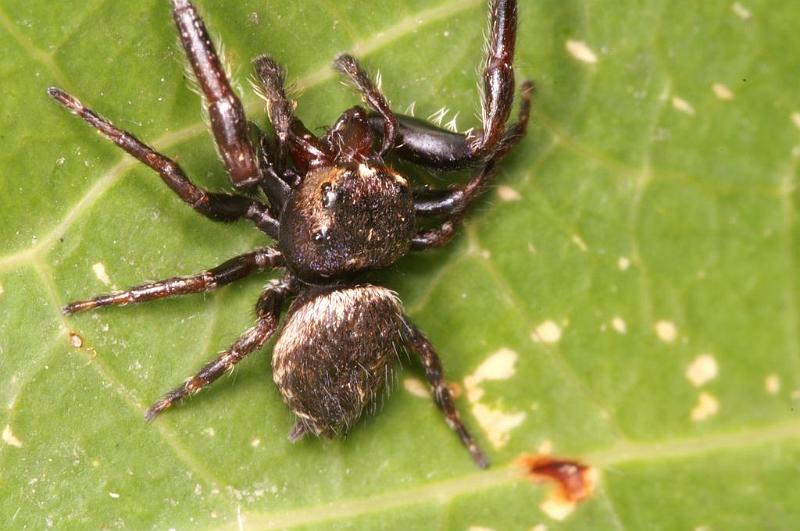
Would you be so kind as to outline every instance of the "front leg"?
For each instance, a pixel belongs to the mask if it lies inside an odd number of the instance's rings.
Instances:
[[[418,119],[397,115],[397,137],[393,151],[398,157],[436,169],[453,170],[478,165],[492,156],[507,141],[506,122],[510,114],[513,100],[514,84],[513,64],[517,26],[517,0],[493,0],[490,5],[489,33],[482,75],[481,107],[482,129],[471,132],[465,135],[449,132]],[[371,115],[370,124],[375,132],[383,130],[386,126],[384,117],[380,113]]]
[[[405,335],[408,346],[421,360],[431,387],[434,400],[439,409],[444,413],[447,424],[455,432],[478,466],[485,469],[489,466],[489,462],[465,427],[455,406],[451,392],[447,385],[443,375],[443,370],[441,362],[432,344],[407,317],[403,316],[404,323],[406,328]]]
[[[320,161],[330,162],[331,156],[316,136],[308,130],[302,122],[294,115],[294,103],[287,98],[285,91],[285,74],[283,68],[269,56],[263,55],[256,58],[253,62],[267,105],[267,112],[276,134],[277,147],[276,152],[276,164],[278,172],[285,175],[287,157],[291,155],[292,160],[297,168],[304,173],[311,164]]]
[[[248,135],[248,126],[242,104],[231,87],[223,66],[216,52],[202,20],[193,5],[187,0],[172,0],[173,18],[179,32],[180,39],[205,101],[214,138],[232,183],[238,189],[247,189],[260,182],[262,177],[254,147]]]
[[[519,121],[506,132],[503,142],[495,153],[473,177],[464,185],[457,186],[448,190],[436,191],[427,191],[415,194],[415,212],[418,217],[445,217],[446,219],[439,227],[419,232],[412,240],[412,249],[419,250],[444,246],[452,239],[461,223],[466,210],[491,182],[496,164],[524,135],[528,124],[533,88],[532,83],[527,82],[522,85]]]
[[[129,132],[119,129],[107,120],[83,105],[80,101],[58,88],[52,87],[48,89],[49,96],[74,114],[80,117],[101,134],[125,151],[158,173],[163,181],[186,203],[201,214],[213,220],[225,222],[245,218],[255,223],[258,228],[276,240],[279,233],[278,220],[274,217],[267,206],[256,200],[249,197],[210,192],[194,184],[186,175],[176,162],[143,143]]]
[[[215,381],[226,372],[231,371],[236,364],[248,355],[262,347],[274,332],[277,326],[283,302],[295,289],[294,277],[288,276],[280,280],[275,280],[268,284],[258,301],[256,306],[257,320],[255,325],[246,331],[223,353],[219,357],[205,365],[197,374],[187,380],[180,386],[167,393],[147,410],[144,418],[149,422],[174,403],[189,395],[195,394]]]
[[[335,60],[334,64],[335,68],[348,77],[351,82],[359,91],[364,99],[378,114],[381,118],[383,130],[382,143],[378,155],[382,157],[397,144],[397,136],[398,122],[387,101],[381,92],[379,87],[374,84],[355,58],[347,54],[340,54]]]

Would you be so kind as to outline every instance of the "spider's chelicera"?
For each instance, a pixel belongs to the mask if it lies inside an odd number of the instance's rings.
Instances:
[[[227,350],[178,387],[164,395],[145,414],[149,421],[177,401],[204,388],[262,345],[279,329],[272,358],[273,379],[297,420],[289,436],[294,442],[307,434],[330,437],[345,434],[385,386],[401,349],[417,354],[421,360],[437,405],[479,467],[489,463],[461,421],[433,346],[404,313],[399,299],[388,289],[358,281],[359,272],[390,266],[410,250],[418,251],[442,246],[453,238],[467,208],[489,183],[496,163],[526,132],[533,84],[522,84],[519,119],[507,128],[514,92],[513,61],[517,19],[516,0],[491,0],[488,40],[482,78],[482,128],[461,135],[392,111],[383,94],[351,55],[340,54],[333,65],[358,89],[370,110],[357,106],[346,111],[321,137],[311,133],[293,113],[294,106],[284,92],[284,70],[267,55],[254,59],[255,69],[275,136],[271,139],[249,124],[200,17],[189,0],[172,0],[172,12],[183,46],[203,96],[217,148],[237,194],[213,193],[194,185],[174,161],[116,127],[58,88],[49,89],[50,96],[154,171],[185,202],[199,213],[219,222],[247,218],[278,244],[256,249],[199,274],[150,283],[66,305],[66,314],[112,305],[123,305],[178,295],[210,291],[257,272],[277,267],[283,275],[267,284],[256,305],[257,319]],[[408,179],[383,162],[388,155],[436,170],[475,169],[467,183],[438,191],[410,186]],[[279,328],[279,318],[286,301],[292,301]]]

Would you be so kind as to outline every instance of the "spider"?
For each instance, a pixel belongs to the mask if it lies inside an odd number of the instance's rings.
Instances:
[[[62,90],[51,86],[48,95],[131,155],[155,171],[179,198],[205,217],[225,223],[245,217],[277,244],[248,252],[198,274],[167,279],[67,304],[63,313],[69,314],[111,305],[124,305],[191,293],[208,292],[263,270],[280,269],[283,275],[267,283],[256,304],[256,322],[225,351],[176,388],[163,395],[144,415],[148,422],[182,398],[202,390],[262,346],[277,331],[272,358],[273,379],[296,420],[288,438],[293,442],[307,435],[330,437],[345,435],[385,387],[401,350],[415,353],[422,362],[436,405],[479,467],[488,467],[488,460],[462,422],[444,377],[442,364],[432,344],[408,318],[395,292],[357,280],[362,272],[389,266],[408,252],[441,247],[453,239],[467,208],[489,184],[498,161],[525,135],[534,85],[528,81],[522,84],[519,120],[507,128],[514,94],[513,61],[517,21],[516,0],[489,0],[489,38],[482,76],[482,128],[459,135],[414,118],[394,113],[380,90],[353,56],[340,54],[333,65],[355,86],[370,110],[357,106],[347,109],[323,135],[314,135],[294,114],[294,103],[285,96],[283,68],[267,55],[258,56],[253,63],[275,137],[271,139],[247,123],[242,105],[232,89],[200,15],[188,0],[171,0],[172,15],[183,47],[203,97],[216,145],[236,194],[210,192],[192,183],[177,163],[114,125]],[[384,162],[388,155],[436,170],[474,169],[468,183],[437,191],[412,187],[407,179]],[[291,299],[283,324],[279,323],[283,308]],[[427,221],[427,228],[418,228],[418,220]]]

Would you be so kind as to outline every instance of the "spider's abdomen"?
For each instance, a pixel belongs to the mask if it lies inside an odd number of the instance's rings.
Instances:
[[[378,269],[392,264],[408,251],[415,229],[413,197],[405,179],[384,165],[353,164],[317,168],[309,172],[287,202],[280,219],[280,248],[290,269],[302,279],[313,282],[328,278],[343,276],[367,269]]]
[[[384,389],[402,346],[403,325],[401,304],[394,293],[385,288],[369,285],[320,289],[301,294],[291,305],[284,327],[275,345],[272,358],[273,376],[285,402],[298,418],[304,432],[329,437],[345,433]]]

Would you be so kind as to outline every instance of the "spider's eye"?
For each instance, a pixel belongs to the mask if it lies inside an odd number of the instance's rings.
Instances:
[[[320,243],[324,242],[328,240],[328,227],[322,227],[313,234],[313,238],[316,243]]]
[[[337,198],[337,193],[333,189],[331,183],[324,183],[321,188],[322,194],[322,203],[323,207],[328,208],[333,205]]]

